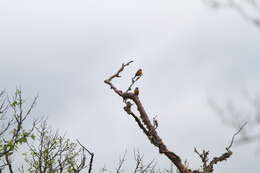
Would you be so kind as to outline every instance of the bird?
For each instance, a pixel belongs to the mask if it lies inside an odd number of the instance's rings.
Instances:
[[[127,108],[129,108],[130,109],[132,105],[132,103],[128,101],[126,103]]]
[[[128,101],[127,100],[126,105],[124,108],[125,111],[129,114],[131,114],[131,109],[132,103]]]
[[[138,71],[136,72],[134,77],[139,77],[143,75],[143,73],[142,69],[138,69],[140,70],[136,70]]]
[[[156,117],[153,117],[153,124],[156,129],[158,126],[158,122],[156,118],[158,116],[154,116]]]
[[[137,86],[134,90],[134,94],[137,95],[139,95],[139,90]]]

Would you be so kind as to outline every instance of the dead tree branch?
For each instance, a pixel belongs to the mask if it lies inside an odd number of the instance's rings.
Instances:
[[[126,107],[124,107],[124,110],[129,114],[133,116],[133,117],[136,121],[138,125],[143,131],[153,145],[157,147],[159,149],[159,153],[163,154],[171,160],[180,171],[182,173],[192,173],[192,171],[185,167],[180,158],[178,155],[171,151],[167,148],[163,141],[154,129],[154,127],[150,120],[148,115],[145,110],[139,98],[139,96],[128,90],[126,92],[122,92],[122,90],[117,89],[112,83],[112,79],[120,77],[120,73],[124,70],[124,68],[134,61],[131,61],[125,64],[123,63],[121,67],[116,74],[113,75],[106,80],[104,82],[109,85],[111,89],[125,100],[130,100],[134,102],[140,115],[140,121],[139,118],[131,111],[131,107],[130,104],[133,104],[130,101],[126,102]],[[132,82],[129,88],[131,88],[132,87],[134,82],[132,80]]]
[[[220,162],[227,160],[233,154],[231,150],[230,150],[232,146],[236,136],[238,135],[245,126],[247,123],[247,122],[243,124],[239,129],[232,137],[230,144],[226,148],[226,152],[224,152],[221,156],[217,157],[214,157],[209,163],[209,151],[207,151],[203,150],[200,154],[196,148],[194,148],[194,152],[200,157],[202,164],[203,162],[202,169],[203,170],[198,170],[197,169],[198,173],[212,173],[214,170],[214,165],[218,164]]]
[[[175,165],[180,173],[213,173],[213,165],[217,164],[217,163],[227,159],[232,155],[232,152],[229,150],[233,143],[236,133],[233,137],[230,146],[227,147],[227,152],[218,157],[213,158],[209,163],[207,158],[209,152],[203,152],[201,155],[195,148],[195,152],[200,155],[200,157],[204,163],[204,167],[203,172],[199,170],[192,170],[187,167],[182,161],[180,157],[174,152],[168,149],[166,145],[158,134],[156,130],[156,125],[154,125],[159,123],[158,122],[154,123],[150,120],[149,116],[145,110],[141,101],[139,97],[139,90],[131,91],[132,86],[136,83],[136,81],[140,79],[143,73],[139,73],[141,69],[137,71],[135,76],[133,77],[130,85],[126,91],[124,92],[113,85],[112,81],[113,79],[121,77],[120,74],[125,68],[125,67],[129,65],[134,61],[131,61],[125,64],[123,63],[120,69],[113,75],[104,81],[105,83],[109,85],[112,90],[121,97],[123,98],[125,106],[124,107],[125,112],[133,117],[139,127],[144,133],[148,139],[154,146],[158,148],[160,154],[164,155]],[[132,107],[133,103],[137,107],[138,115],[132,111]],[[137,160],[137,167],[140,163],[139,164]],[[238,133],[242,130],[242,127]],[[136,167],[135,173],[137,171]]]
[[[240,133],[247,124],[247,122],[245,122],[238,130],[232,137],[231,141],[229,145],[226,149],[228,151],[229,151],[233,144],[236,136]]]
[[[248,126],[247,128],[243,128],[243,131],[239,132],[239,136],[234,143],[234,145],[240,145],[260,141],[260,134],[258,128],[259,130],[260,124],[260,100],[258,95],[254,96],[252,96],[246,91],[245,90],[240,101],[236,102],[234,100],[230,100],[222,106],[219,102],[218,104],[214,99],[209,99],[209,104],[210,106],[216,114],[221,120],[223,124],[227,126],[235,129],[238,130],[241,128],[241,124],[245,121]],[[238,106],[238,104],[243,104],[243,106]]]

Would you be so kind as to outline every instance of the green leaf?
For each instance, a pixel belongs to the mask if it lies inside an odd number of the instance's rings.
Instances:
[[[19,142],[20,144],[28,142],[27,141],[27,137],[23,137],[19,139]]]
[[[31,135],[31,137],[34,141],[36,137],[33,133],[33,135]]]
[[[13,101],[15,102],[11,103],[11,106],[14,107],[17,105],[17,101]]]

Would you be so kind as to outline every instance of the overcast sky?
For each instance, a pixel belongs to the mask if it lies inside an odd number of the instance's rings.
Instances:
[[[94,165],[96,171],[105,165],[109,169],[115,169],[120,155],[128,150],[128,163],[125,167],[126,173],[133,169],[133,149],[138,148],[144,154],[147,161],[156,158],[161,168],[169,167],[169,161],[159,154],[157,150],[148,141],[131,117],[127,116],[123,110],[122,100],[116,95],[102,81],[116,71],[124,61],[135,60],[134,64],[123,73],[124,77],[117,82],[119,88],[126,89],[131,75],[139,68],[143,68],[144,75],[137,85],[140,89],[140,96],[148,113],[152,116],[158,115],[159,125],[158,131],[170,149],[189,161],[192,168],[198,168],[198,159],[193,152],[194,147],[210,150],[213,156],[223,153],[231,137],[235,131],[231,128],[225,127],[208,104],[208,98],[212,97],[224,104],[226,100],[240,98],[241,90],[245,89],[253,93],[259,93],[260,58],[260,30],[251,24],[245,21],[235,12],[231,10],[212,10],[200,1],[180,0],[72,0],[0,0],[0,69],[1,89],[5,89],[11,94],[17,86],[22,88],[28,101],[39,93],[39,101],[34,111],[34,117],[47,116],[52,127],[63,132],[67,132],[68,137],[79,140],[96,154]],[[256,155],[256,145],[247,145],[233,148],[234,154],[231,159],[218,165],[215,173],[239,173],[254,172],[260,169],[260,155]]]

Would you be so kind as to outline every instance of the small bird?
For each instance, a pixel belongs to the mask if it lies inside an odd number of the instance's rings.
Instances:
[[[134,94],[137,95],[139,95],[139,90],[137,86],[134,90]]]
[[[126,105],[124,108],[125,111],[129,114],[131,114],[131,109],[132,103],[128,101],[127,100]]]
[[[153,124],[155,128],[155,130],[158,126],[158,122],[156,118],[158,116],[154,116],[156,117],[153,117]]]
[[[132,105],[132,103],[128,101],[126,103],[127,108],[129,108],[130,109]]]
[[[139,77],[143,75],[143,73],[142,69],[140,69],[136,72],[134,77]]]

